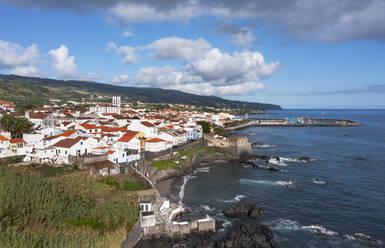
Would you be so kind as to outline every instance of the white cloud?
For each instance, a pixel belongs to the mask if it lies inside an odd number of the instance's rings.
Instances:
[[[0,69],[11,69],[16,67],[25,66],[30,66],[38,62],[39,58],[38,45],[34,44],[26,48],[24,48],[17,44],[1,40],[0,41]]]
[[[168,38],[163,38],[156,41],[144,47],[147,49],[154,49],[155,51],[154,58],[159,59],[172,59],[191,60],[196,59],[202,56],[205,51],[211,48],[211,46],[205,39],[201,38],[195,40],[185,39],[177,37],[166,37]]]
[[[65,45],[61,45],[59,48],[50,50],[49,53],[52,57],[52,67],[53,71],[57,74],[59,79],[68,79],[91,80],[96,80],[104,77],[101,73],[95,74],[90,72],[85,75],[78,74],[77,69],[77,65],[75,61],[75,56],[70,56],[68,49]]]
[[[135,36],[135,34],[128,30],[126,30],[126,31],[122,33],[122,36],[126,37],[130,37]]]
[[[110,80],[111,83],[118,84],[128,83],[130,82],[130,78],[128,74],[122,73],[124,74],[119,74],[115,76],[114,76],[112,80]]]
[[[126,46],[122,46],[118,48],[117,51],[118,54],[123,55],[123,62],[126,63],[133,63],[137,62],[137,58],[135,53],[136,49],[134,47]]]
[[[258,52],[251,52],[247,51],[239,52],[235,52],[231,55],[227,53],[222,53],[219,49],[215,48],[206,52],[204,57],[190,64],[188,64],[183,68],[188,72],[201,77],[205,81],[209,81],[216,85],[233,84],[239,84],[245,82],[252,82],[271,76],[279,66],[279,62],[265,63],[263,55]]]
[[[133,79],[132,82],[140,84],[148,85],[158,87],[166,87],[170,85],[176,85],[181,83],[181,81],[183,74],[180,72],[176,71],[173,67],[169,66],[165,66],[163,67],[145,67],[139,70],[137,74]]]
[[[16,67],[11,70],[10,73],[11,74],[13,74],[23,76],[38,77],[46,75],[42,73],[41,74],[38,68],[34,66],[19,66],[21,67]]]
[[[77,66],[75,62],[75,56],[69,56],[68,49],[65,45],[61,45],[59,48],[50,50],[49,53],[51,55],[53,60],[52,64],[52,68],[55,73],[57,73],[58,77],[62,79],[71,78],[76,78],[77,76]]]
[[[250,48],[253,43],[257,41],[257,38],[249,27],[243,27],[240,31],[240,32],[233,34],[230,36],[232,37],[231,42],[235,44],[240,45],[245,47]]]
[[[106,45],[105,49],[108,53],[109,52],[113,51],[117,49],[117,47],[116,43],[113,42],[110,42],[106,43]]]
[[[131,78],[126,74],[116,75],[111,82],[120,83],[127,83],[135,85],[147,86],[174,89],[197,94],[210,95],[244,95],[251,94],[266,87],[259,80],[269,77],[276,71],[279,66],[279,62],[266,63],[262,54],[258,52],[243,51],[241,52],[235,52],[232,54],[222,53],[217,47],[205,52],[203,56],[185,65],[178,69],[171,66],[155,67],[145,67],[140,69],[137,73],[135,77]]]
[[[85,76],[78,76],[79,79],[87,80],[88,81],[99,80],[103,78],[104,76],[103,74],[99,73],[96,74],[92,72],[87,73]]]

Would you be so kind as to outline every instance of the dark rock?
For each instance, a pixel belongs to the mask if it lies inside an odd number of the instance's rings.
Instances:
[[[277,172],[281,171],[280,170],[276,168],[270,166],[270,167],[265,170],[267,170]]]
[[[280,157],[275,157],[273,158],[277,161],[280,161]]]
[[[173,219],[173,220],[177,220],[181,218],[181,217],[190,213],[192,212],[188,209],[185,209],[181,212],[177,213]]]
[[[302,157],[299,157],[298,160],[301,161],[307,162],[311,160],[311,158],[309,157],[304,157],[306,156]]]
[[[249,204],[237,204],[239,205],[235,205],[223,211],[223,212],[226,217],[235,218],[241,218],[246,217],[251,218],[255,218],[262,215],[262,211],[263,212],[261,208],[255,205]]]
[[[193,232],[189,234],[169,236],[168,235],[152,236],[146,237],[141,239],[135,247],[136,248],[149,248],[160,247],[158,248],[180,247],[180,248],[184,247],[191,248],[189,247],[200,248],[215,248],[215,232]]]
[[[274,239],[272,231],[267,227],[262,225],[256,224],[246,223],[248,224],[241,224],[233,229],[223,240],[216,243],[216,248],[277,248],[278,246]]]

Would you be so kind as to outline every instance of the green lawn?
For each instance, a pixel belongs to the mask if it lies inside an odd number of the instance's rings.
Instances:
[[[175,159],[170,159],[168,160],[163,160],[155,161],[154,163],[154,167],[158,169],[159,170],[160,170],[176,167],[179,165],[173,160]]]
[[[188,156],[192,156],[199,151],[202,151],[207,149],[207,147],[205,146],[198,148],[195,149],[182,152],[178,153],[180,154],[180,157]]]
[[[135,182],[127,181],[122,183],[122,188],[125,190],[132,191],[143,190],[148,189],[148,187],[138,182]]]

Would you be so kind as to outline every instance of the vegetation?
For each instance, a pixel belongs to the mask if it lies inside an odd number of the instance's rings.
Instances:
[[[123,189],[129,191],[145,190],[149,188],[148,187],[138,182],[137,182],[126,181],[121,184]]]
[[[189,150],[182,152],[179,153],[180,157],[189,156],[189,157],[195,155],[197,152],[202,151],[207,149],[207,147],[205,146],[204,146],[191,150]]]
[[[16,117],[12,115],[4,115],[0,120],[0,125],[2,129],[6,131],[11,133],[11,137],[14,138],[21,138],[25,132],[26,133],[27,133],[32,130],[33,124],[25,118],[21,117]]]
[[[209,123],[206,121],[198,121],[197,123],[202,126],[203,132],[205,134],[206,134],[210,133],[211,129],[210,127],[210,123]]]
[[[138,218],[138,206],[136,197],[127,195],[124,190],[118,190],[94,178],[79,172],[54,177],[46,178],[43,172],[33,168],[1,166],[0,171],[0,247],[19,247],[24,248],[41,247],[119,247],[125,238],[126,234]]]
[[[14,102],[18,105],[31,104],[40,105],[47,104],[53,95],[57,100],[67,101],[71,99],[78,101],[81,99],[91,99],[91,96],[104,96],[121,95],[125,101],[137,101],[153,103],[178,103],[199,106],[206,106],[216,108],[231,108],[252,109],[256,110],[261,109],[281,109],[278,105],[249,102],[237,101],[229,100],[213,96],[202,96],[186,93],[180,91],[151,88],[126,87],[92,82],[70,80],[66,81],[41,78],[25,77],[13,75],[0,75],[0,99]]]
[[[214,133],[220,136],[226,137],[226,138],[230,137],[230,136],[227,130],[223,128],[219,127],[215,127],[214,129]]]
[[[232,127],[240,125],[245,124],[251,121],[250,119],[243,119],[241,120],[234,121],[232,122],[228,122],[223,125],[226,127]]]
[[[2,166],[18,163],[22,162],[22,157],[20,156],[17,156],[13,157],[9,157],[1,158],[0,161],[0,166]]]
[[[175,161],[174,159],[170,159],[168,160],[163,160],[155,161],[154,163],[154,167],[158,169],[159,170],[167,169],[170,168],[177,167],[178,165]]]

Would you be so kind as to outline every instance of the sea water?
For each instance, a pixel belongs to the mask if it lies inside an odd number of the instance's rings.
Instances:
[[[225,221],[225,229],[232,227],[234,220],[223,217],[222,210],[237,203],[252,203],[263,207],[265,213],[259,222],[270,227],[281,247],[384,247],[385,237],[385,110],[284,110],[270,112],[266,115],[252,117],[280,118],[311,117],[348,119],[360,122],[363,126],[353,127],[254,127],[234,132],[233,135],[247,135],[250,141],[265,144],[253,147],[253,153],[259,155],[277,156],[281,158],[280,163],[272,161],[268,164],[262,161],[255,161],[257,165],[271,165],[282,170],[282,172],[270,172],[232,164],[216,166],[194,174],[184,186],[182,203],[192,210],[191,216],[204,216],[209,215],[219,220]],[[310,162],[300,162],[295,159],[304,156],[312,158]]]

